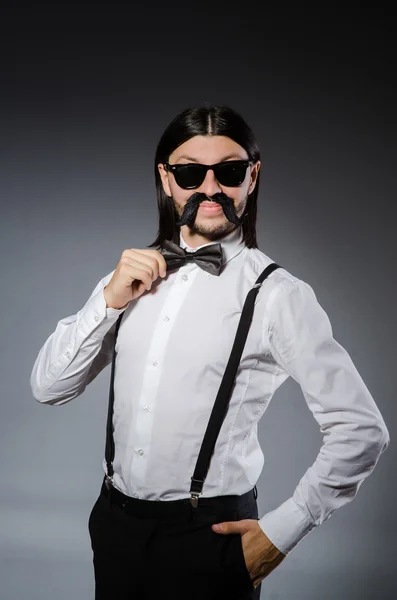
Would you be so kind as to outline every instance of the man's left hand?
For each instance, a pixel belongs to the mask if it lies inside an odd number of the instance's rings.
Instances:
[[[242,544],[243,552],[247,568],[250,574],[254,588],[273,570],[279,565],[286,556],[280,551],[276,547],[265,534],[260,527],[257,520],[253,519],[244,519],[238,521],[224,522],[212,525],[213,531],[222,535],[240,533],[242,537]],[[222,525],[223,531],[217,530],[218,525]]]

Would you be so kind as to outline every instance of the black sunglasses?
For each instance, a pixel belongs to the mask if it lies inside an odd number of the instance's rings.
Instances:
[[[219,183],[227,187],[235,187],[241,185],[245,178],[247,168],[252,161],[246,160],[233,160],[231,161],[226,161],[211,165],[207,165],[196,163],[178,164],[172,165],[168,163],[164,163],[165,170],[173,172],[177,185],[184,189],[193,189],[198,187],[202,184],[209,169],[213,170],[215,176]]]

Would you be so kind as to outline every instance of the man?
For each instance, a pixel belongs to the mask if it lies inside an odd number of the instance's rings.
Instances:
[[[111,415],[110,433],[114,438],[114,458],[110,475],[108,456],[103,463],[106,477],[89,519],[96,583],[96,599],[158,598],[160,594],[179,599],[259,599],[262,581],[311,530],[330,517],[335,510],[351,501],[389,443],[389,434],[379,410],[345,349],[333,338],[331,325],[311,286],[279,266],[265,280],[257,296],[252,321],[236,375],[228,407],[218,435],[204,486],[196,506],[189,496],[189,488],[202,441],[231,350],[245,300],[257,278],[273,261],[257,247],[255,227],[261,156],[253,133],[241,116],[227,106],[204,106],[183,111],[169,124],[159,142],[154,162],[159,212],[159,236],[148,249],[125,249],[115,269],[98,283],[84,307],[76,314],[61,320],[42,348],[32,370],[31,385],[34,398],[43,403],[59,405],[80,396],[88,384],[117,356],[114,374],[114,411]],[[276,509],[258,518],[255,487],[263,466],[263,455],[257,439],[257,426],[275,391],[290,375],[299,383],[308,406],[325,434],[324,443],[313,465],[302,477],[292,496]]]

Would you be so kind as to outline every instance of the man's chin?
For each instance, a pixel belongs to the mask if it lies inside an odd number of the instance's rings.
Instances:
[[[211,224],[202,222],[197,222],[197,218],[192,225],[186,224],[191,234],[200,235],[206,237],[211,237],[215,240],[218,237],[222,236],[228,233],[237,226],[231,222],[230,222],[225,216],[220,224],[218,218],[216,226],[215,223],[211,226]]]

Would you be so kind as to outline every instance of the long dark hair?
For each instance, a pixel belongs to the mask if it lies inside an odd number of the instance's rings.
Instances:
[[[179,245],[180,239],[180,227],[175,224],[178,217],[171,197],[167,196],[164,191],[157,165],[168,161],[170,154],[179,146],[196,135],[216,135],[229,137],[245,149],[251,161],[255,162],[260,159],[259,148],[253,132],[241,116],[232,109],[224,105],[216,106],[207,103],[200,107],[186,109],[175,117],[166,128],[157,146],[154,164],[155,180],[159,213],[159,226],[156,239],[149,247],[156,246],[160,247],[165,240],[172,240]],[[256,236],[257,199],[260,180],[260,172],[258,172],[256,184],[253,191],[248,197],[244,215],[246,215],[242,225],[243,239],[246,246],[250,248],[258,248]]]

